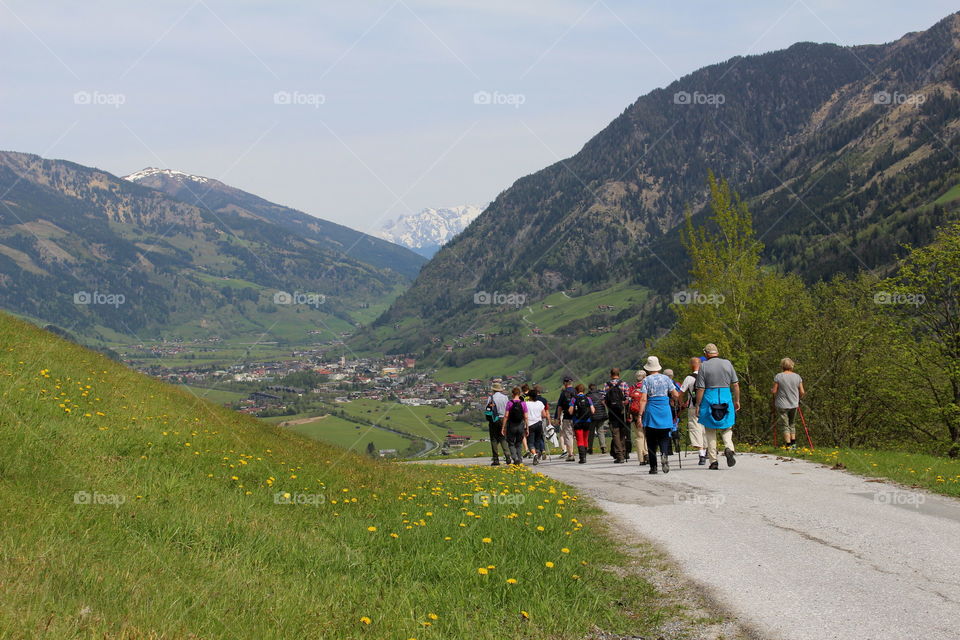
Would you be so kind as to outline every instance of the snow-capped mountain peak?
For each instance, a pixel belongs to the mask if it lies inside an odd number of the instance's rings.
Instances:
[[[480,215],[485,207],[470,205],[461,205],[442,208],[426,208],[414,214],[404,215],[385,223],[377,233],[379,237],[414,250],[422,255],[430,257],[442,246],[451,240]]]
[[[138,183],[152,177],[169,178],[179,181],[179,182],[190,181],[202,184],[208,182],[209,178],[198,176],[175,170],[169,169],[161,169],[153,167],[149,167],[124,177],[125,180]]]

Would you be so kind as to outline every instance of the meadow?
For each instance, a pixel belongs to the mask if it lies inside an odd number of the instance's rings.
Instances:
[[[638,560],[627,544],[606,534],[598,510],[568,487],[525,469],[412,465],[375,461],[236,413],[149,378],[8,316],[0,316],[0,509],[5,515],[0,537],[0,638],[504,638],[582,638],[598,631],[623,635],[651,635],[664,625],[687,621],[691,614],[675,600],[663,598],[645,578],[656,559]]]

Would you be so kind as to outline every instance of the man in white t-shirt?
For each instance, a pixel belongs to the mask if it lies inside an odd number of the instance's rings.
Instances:
[[[691,373],[684,378],[680,388],[683,404],[687,409],[688,429],[691,446],[698,450],[699,458],[699,465],[706,465],[707,453],[703,426],[698,420],[699,408],[696,402],[696,383],[701,363],[700,357],[690,358]]]

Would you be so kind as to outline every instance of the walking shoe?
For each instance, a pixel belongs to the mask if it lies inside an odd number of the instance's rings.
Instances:
[[[657,468],[655,466],[651,466],[650,471],[649,469],[648,474],[652,475],[656,475],[658,472]]]
[[[669,461],[668,457],[664,455],[661,459],[661,466],[664,474],[670,473],[669,472]]]
[[[639,461],[639,465],[642,466],[647,466],[650,464],[648,459],[642,459]]]
[[[615,459],[614,462],[616,464],[622,464],[626,462],[622,459]]]
[[[735,453],[732,449],[726,448],[724,452],[728,466],[728,467],[732,467],[736,464]]]
[[[589,455],[593,455],[594,454],[594,450],[591,448],[590,447],[587,451],[587,452]]]
[[[601,454],[606,454],[607,452],[606,448],[605,447],[601,447]]]
[[[566,462],[574,462],[575,460],[574,456],[572,454],[568,454],[568,456],[566,460]]]
[[[719,470],[719,467],[718,462],[714,461],[716,462],[712,462],[709,467],[709,470]]]
[[[698,465],[703,466],[706,464],[707,457],[703,455],[701,455],[700,457],[699,455],[699,460]]]
[[[532,464],[534,465],[538,465],[540,460],[540,456],[538,455],[533,458]]]
[[[496,459],[492,461],[490,466],[499,466],[500,464],[499,460],[496,460]]]

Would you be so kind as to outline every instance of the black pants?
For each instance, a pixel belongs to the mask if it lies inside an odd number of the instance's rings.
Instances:
[[[528,448],[536,451],[539,453],[544,453],[545,449],[545,442],[543,422],[541,421],[529,426],[529,433],[527,438],[528,442]]]
[[[670,456],[670,429],[653,429],[648,427],[644,427],[644,432],[647,442],[649,461],[651,469],[657,468],[658,452],[666,456]]]
[[[611,434],[611,454],[615,460],[621,460],[625,459],[630,450],[630,430],[625,413],[620,413],[609,410],[608,418]]]
[[[523,452],[523,440],[526,430],[524,420],[516,423],[512,423],[508,422],[506,428],[506,441],[509,451],[508,461],[517,464],[521,463]]]
[[[492,457],[495,461],[499,459],[498,447],[502,448],[504,459],[505,457],[509,463],[510,457],[505,437],[501,434],[502,426],[500,421],[492,422],[488,421],[489,430],[489,434],[492,450]]]

